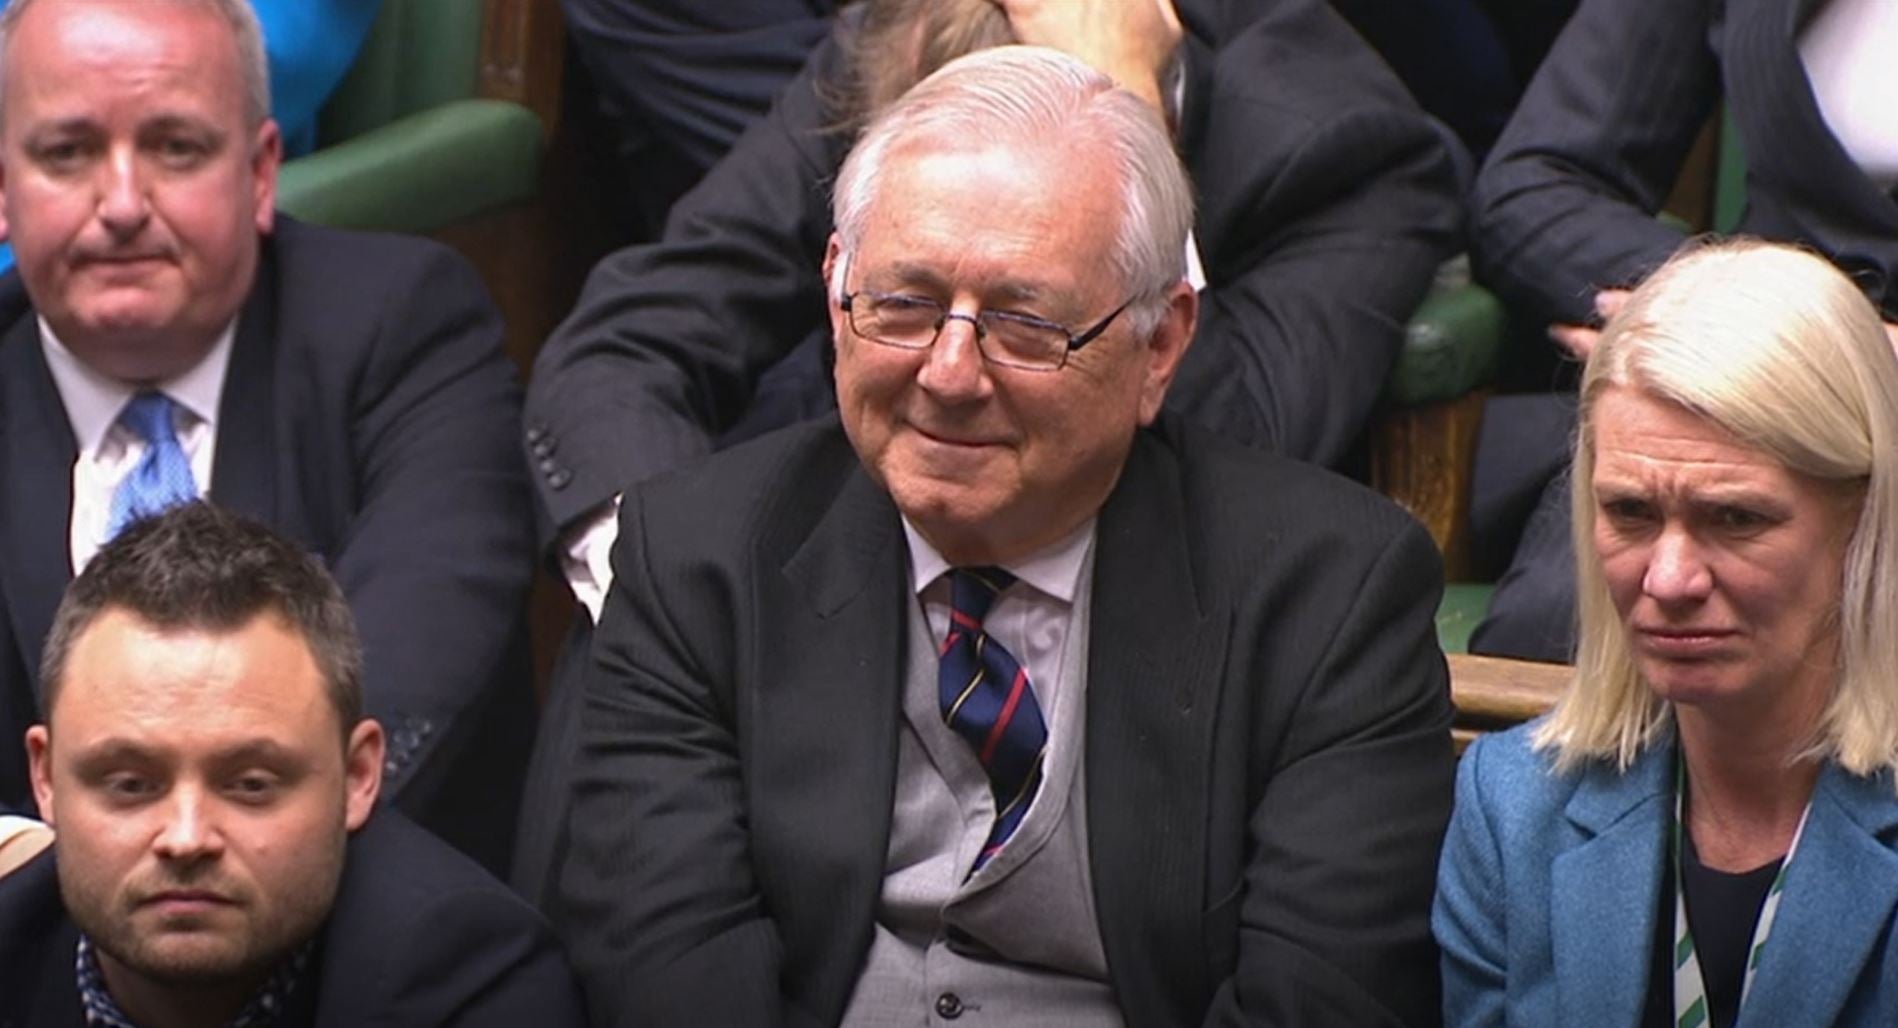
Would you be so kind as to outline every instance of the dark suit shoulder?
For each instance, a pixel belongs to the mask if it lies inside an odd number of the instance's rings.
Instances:
[[[401,287],[400,276],[443,262],[468,266],[467,261],[446,245],[425,237],[391,233],[347,230],[306,223],[278,214],[273,232],[266,239],[266,249],[278,263],[281,279],[296,282],[327,283],[353,286],[377,295]]]
[[[718,453],[701,462],[655,477],[634,487],[627,497],[638,499],[645,533],[657,560],[667,553],[715,557],[746,552],[762,541],[767,546],[801,540],[850,479],[861,473],[861,465],[835,416],[774,432]]]
[[[1329,470],[1283,456],[1239,445],[1180,419],[1163,417],[1151,436],[1177,464],[1183,503],[1196,534],[1195,548],[1208,556],[1199,564],[1227,581],[1245,581],[1257,561],[1284,554],[1288,550],[1316,550],[1332,554],[1334,560],[1356,554],[1368,562],[1403,535],[1423,536],[1422,525],[1388,498]]]
[[[277,302],[276,321],[280,343],[286,343],[307,328],[311,343],[370,337],[379,329],[408,322],[422,312],[463,309],[472,301],[485,311],[492,308],[484,285],[471,263],[449,247],[425,237],[338,229],[299,222],[279,214],[273,233],[266,238],[258,272],[260,288],[269,289]]]
[[[382,808],[350,840],[346,866],[324,938],[323,972],[318,1006],[321,1025],[397,1025],[415,1023],[500,1026],[512,1024],[572,1025],[584,1023],[570,970],[543,917],[480,866],[390,808]]]

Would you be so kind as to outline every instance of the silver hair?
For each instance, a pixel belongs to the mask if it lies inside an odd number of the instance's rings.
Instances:
[[[1089,153],[1103,157],[1117,170],[1121,183],[1121,218],[1108,260],[1133,300],[1126,314],[1137,336],[1150,336],[1165,313],[1167,295],[1184,278],[1186,241],[1193,222],[1193,189],[1159,113],[1092,67],[1065,53],[1043,47],[1005,46],[983,50],[952,61],[914,87],[870,122],[841,168],[833,192],[833,216],[845,256],[860,245],[890,151],[918,139],[948,146],[990,146],[1000,142],[1033,150],[1085,139]]]
[[[1575,683],[1534,737],[1537,747],[1552,750],[1559,768],[1599,758],[1626,768],[1668,723],[1668,711],[1644,684],[1592,547],[1595,518],[1593,413],[1596,401],[1611,385],[1630,388],[1690,411],[1803,476],[1860,492],[1858,517],[1845,553],[1836,613],[1839,630],[1837,677],[1811,749],[1859,775],[1898,766],[1898,575],[1898,540],[1891,531],[1898,514],[1898,369],[1880,316],[1856,285],[1821,257],[1791,246],[1738,240],[1689,246],[1639,287],[1605,328],[1584,372],[1573,482],[1572,530],[1577,552],[1579,635]]]
[[[174,6],[203,9],[219,15],[230,26],[237,51],[239,71],[245,85],[245,112],[247,124],[255,128],[270,114],[271,104],[267,59],[261,26],[250,0],[140,0],[141,4],[168,3]],[[41,3],[61,0],[11,0],[4,12],[0,12],[0,124],[4,121],[5,109],[4,94],[5,66],[15,28],[28,10]]]

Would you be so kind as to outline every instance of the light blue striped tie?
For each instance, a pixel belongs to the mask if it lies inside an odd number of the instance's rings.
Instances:
[[[134,522],[198,498],[197,486],[188,460],[177,437],[174,420],[175,403],[157,391],[145,391],[134,396],[120,413],[118,422],[147,443],[143,457],[116,489],[112,499],[106,537],[111,540]]]

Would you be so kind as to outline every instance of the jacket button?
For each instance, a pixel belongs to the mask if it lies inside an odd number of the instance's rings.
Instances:
[[[535,424],[527,429],[526,436],[530,443],[541,441],[547,434],[545,427],[539,424]]]
[[[550,487],[556,490],[564,488],[573,478],[572,470],[565,468],[560,468],[546,477]]]
[[[945,992],[938,996],[935,1003],[935,1011],[942,1018],[952,1020],[959,1018],[965,1009],[959,997],[954,992]]]

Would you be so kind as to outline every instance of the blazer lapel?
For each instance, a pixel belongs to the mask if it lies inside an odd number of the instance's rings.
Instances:
[[[746,763],[752,794],[748,805],[760,857],[758,873],[795,907],[782,917],[788,980],[806,980],[828,1018],[841,1016],[870,938],[886,855],[894,798],[897,730],[904,671],[908,563],[899,518],[889,498],[859,469],[840,432],[830,441],[849,462],[838,489],[812,484],[809,494],[832,501],[804,540],[760,541],[756,601],[760,646],[748,674],[758,686],[745,694],[753,708],[737,715],[748,724]]]
[[[1578,1026],[1637,1024],[1645,999],[1666,846],[1673,745],[1651,745],[1624,775],[1605,768],[1589,770],[1564,812],[1585,841],[1557,856],[1553,864],[1550,918],[1555,972],[1564,1024]]]
[[[19,318],[0,344],[0,402],[5,434],[0,480],[6,482],[6,501],[0,508],[0,545],[5,547],[0,578],[22,662],[35,681],[42,644],[71,573],[69,527],[72,502],[72,471],[78,453],[71,427],[40,346],[36,319],[29,313]]]
[[[276,348],[274,342],[276,316],[274,296],[275,266],[272,247],[264,241],[255,284],[241,312],[219,403],[216,446],[210,496],[219,506],[266,524],[277,525],[275,475],[278,444],[273,416],[277,408],[274,392]]]
[[[1200,916],[1209,903],[1206,871],[1213,719],[1218,706],[1219,671],[1225,658],[1227,623],[1211,614],[1195,580],[1180,472],[1170,451],[1149,432],[1140,432],[1122,477],[1097,520],[1087,687],[1085,758],[1088,846],[1098,922],[1109,966],[1131,1021],[1168,1019],[1170,1007],[1141,1011],[1141,1005],[1167,995],[1209,995]]]
[[[1898,807],[1890,774],[1858,779],[1828,763],[1819,779],[1803,836],[1787,870],[1785,891],[1750,994],[1742,1009],[1740,1025],[1788,1026],[1841,1024],[1844,1007],[1880,942],[1884,940],[1898,905],[1898,857],[1884,840],[1898,830]]]

